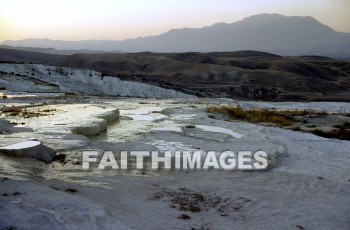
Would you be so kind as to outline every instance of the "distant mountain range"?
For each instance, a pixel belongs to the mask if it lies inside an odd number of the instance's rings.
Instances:
[[[34,46],[30,47],[17,46],[1,45],[0,44],[0,49],[8,49],[21,51],[25,51],[36,52],[52,54],[61,55],[70,55],[78,53],[90,54],[103,53],[123,53],[119,51],[107,51],[101,50],[81,49],[73,49],[69,50],[63,49],[47,48],[43,48]],[[41,39],[34,39],[40,41]],[[50,40],[48,41],[52,41],[54,40]],[[47,39],[42,39],[44,40],[46,40]],[[30,40],[32,39],[27,39]]]
[[[66,41],[43,39],[28,39],[17,41],[4,41],[1,45],[28,47],[52,48],[58,50],[68,50],[67,55],[79,49],[82,53],[113,52],[141,52],[145,51],[158,52],[203,52],[247,50],[253,50],[269,52],[281,55],[316,55],[329,56],[335,58],[350,58],[350,33],[344,33],[338,32],[327,26],[322,24],[312,17],[287,17],[277,14],[261,14],[245,18],[245,19],[231,24],[223,23],[218,23],[207,27],[196,29],[190,28],[174,29],[158,36],[153,36],[126,40],[122,41],[100,40],[72,41]],[[46,52],[53,53],[51,50],[39,52]],[[56,54],[63,54],[55,50]]]

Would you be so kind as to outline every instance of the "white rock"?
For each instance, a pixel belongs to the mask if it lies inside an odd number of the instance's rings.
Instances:
[[[243,135],[236,132],[234,132],[231,130],[219,127],[214,126],[200,125],[196,125],[196,127],[205,131],[210,132],[214,132],[228,134],[235,138],[242,138],[243,136]]]
[[[39,141],[24,141],[26,142],[15,143],[17,144],[9,145],[4,147],[0,147],[0,153],[11,156],[36,158],[38,160],[46,162],[44,163],[48,163],[52,162],[53,158],[56,153],[54,150],[44,145]]]
[[[143,83],[121,80],[117,77],[107,76],[101,77],[100,73],[91,70],[74,68],[49,66],[38,64],[12,64],[0,63],[0,71],[10,73],[19,74],[23,76],[29,76],[51,84],[57,85],[61,92],[67,92],[82,93],[92,95],[99,95],[122,96],[131,97],[154,98],[188,98],[186,99],[197,98],[194,96],[177,91]],[[19,81],[15,83],[11,83],[11,90],[20,91],[29,88]]]
[[[83,123],[82,123],[77,126],[71,128],[72,133],[75,134],[87,136],[97,135],[101,133],[101,132],[105,130],[105,128],[102,122],[98,122],[97,120],[91,120],[88,120]]]
[[[96,116],[98,118],[100,118],[106,120],[106,121],[108,125],[119,119],[119,110],[115,109],[117,110],[113,110],[111,111],[105,112]]]
[[[119,110],[116,109],[114,110],[109,111],[99,114],[96,115],[92,118],[84,120],[71,128],[71,132],[75,134],[87,136],[90,136],[97,135],[107,130],[107,126],[111,124],[115,121],[119,119]]]

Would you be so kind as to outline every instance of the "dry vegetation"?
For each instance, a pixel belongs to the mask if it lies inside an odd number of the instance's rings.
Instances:
[[[195,191],[188,188],[181,187],[177,189],[171,189],[163,188],[162,190],[155,193],[149,197],[149,200],[161,200],[167,202],[171,208],[177,209],[177,210],[189,213],[207,212],[212,209],[216,210],[220,216],[224,217],[229,216],[233,217],[234,214],[238,212],[245,207],[247,203],[252,201],[248,198],[240,196],[227,198],[225,199],[221,197],[216,194],[205,193],[200,191]],[[186,214],[186,216],[180,216],[179,219],[190,219],[190,216]]]
[[[11,108],[6,108],[1,110],[1,115],[18,117],[27,118],[39,117],[44,116],[52,115],[51,111],[52,112],[57,110],[52,108],[42,109],[27,108],[19,107],[9,107]]]
[[[9,97],[3,93],[0,93],[0,99],[6,99]],[[0,91],[1,90],[4,88],[0,87]]]
[[[345,140],[350,140],[350,123],[346,122],[341,125],[337,125],[333,126],[332,130],[326,130],[320,129],[315,126],[311,128],[301,128],[299,124],[306,124],[309,122],[307,120],[301,119],[305,116],[313,115],[326,117],[331,114],[324,111],[302,110],[277,110],[259,109],[245,110],[239,106],[235,107],[223,106],[215,106],[207,108],[207,112],[209,112],[211,117],[214,118],[218,115],[224,115],[227,119],[232,120],[237,120],[260,124],[271,125],[282,127],[296,131],[310,132],[316,135],[328,138],[333,138]],[[339,113],[331,115],[338,115],[350,117],[350,113]]]
[[[331,131],[327,132],[324,131],[319,129],[312,130],[312,134],[313,133],[316,135],[328,138],[335,138],[345,140],[350,140],[350,123],[348,122],[346,122],[339,126],[335,126]]]
[[[293,124],[294,120],[293,116],[288,114],[287,111],[283,112],[279,111],[273,111],[265,109],[245,110],[239,106],[237,107],[220,106],[218,107],[209,107],[207,112],[214,114],[222,114],[226,115],[228,119],[233,120],[239,120],[254,123],[270,123],[275,124],[281,126],[289,126]]]

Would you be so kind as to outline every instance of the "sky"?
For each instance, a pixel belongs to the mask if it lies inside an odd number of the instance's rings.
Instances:
[[[29,38],[46,38],[58,40],[87,40],[96,39],[121,40],[132,38],[158,35],[172,29],[188,27],[193,28],[198,28],[211,25],[220,22],[232,23],[249,16],[264,13],[277,13],[287,16],[310,16],[340,32],[350,32],[350,0],[0,0],[0,42],[6,40],[17,40]]]

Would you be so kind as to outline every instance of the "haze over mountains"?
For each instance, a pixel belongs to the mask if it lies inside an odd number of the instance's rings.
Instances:
[[[269,52],[275,53],[281,55],[317,55],[328,56],[336,58],[350,58],[350,33],[344,33],[338,32],[327,26],[322,24],[312,17],[287,17],[277,14],[262,14],[249,17],[237,22],[231,24],[223,23],[218,23],[207,27],[196,29],[187,28],[179,29],[174,29],[158,36],[153,36],[126,40],[122,41],[102,40],[70,41],[64,41],[45,39],[28,39],[17,41],[4,41],[2,45],[30,47],[53,48],[59,50],[81,50],[82,53],[106,52],[120,51],[129,52],[141,52],[145,51],[156,52],[207,52],[222,51],[253,50]],[[40,52],[46,52],[53,53],[50,49]]]

